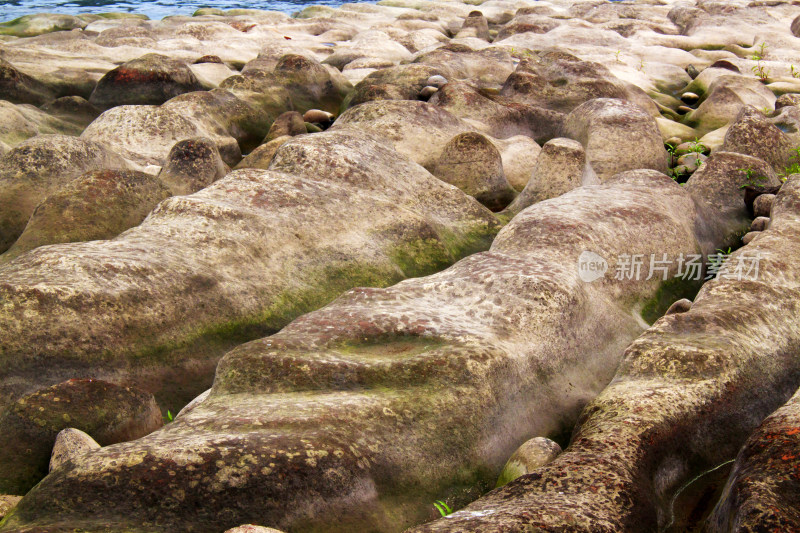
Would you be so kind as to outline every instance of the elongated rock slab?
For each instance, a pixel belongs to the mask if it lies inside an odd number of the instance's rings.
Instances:
[[[326,133],[291,141],[277,155],[280,171],[238,170],[193,195],[166,199],[140,225],[111,240],[48,246],[33,250],[0,267],[0,407],[22,394],[68,378],[84,376],[130,383],[155,394],[164,408],[177,409],[209,385],[215,361],[233,345],[277,331],[294,317],[323,305],[353,286],[389,285],[409,276],[439,271],[467,253],[486,248],[499,226],[491,213],[461,191],[444,183],[385,145],[357,133]]]
[[[610,259],[625,254],[649,254],[654,242],[668,255],[700,252],[694,203],[685,188],[654,170],[624,173],[602,185],[580,188],[525,210],[500,232],[489,252],[472,255],[439,274],[405,281],[387,289],[353,289],[325,308],[299,318],[273,336],[240,346],[222,358],[210,396],[161,430],[134,442],[103,448],[48,476],[25,498],[1,531],[56,531],[80,525],[86,531],[133,528],[139,531],[220,530],[250,521],[289,531],[399,531],[437,515],[430,502],[442,498],[460,506],[492,487],[509,455],[530,437],[558,433],[571,426],[581,409],[612,377],[624,347],[643,329],[637,307],[656,293],[662,279],[634,280],[609,275],[592,283],[580,280],[577,265],[583,251],[590,250]],[[272,168],[281,168],[281,151],[299,141],[291,141],[280,150]],[[106,505],[109,492],[115,494],[115,506]]]
[[[692,478],[731,459],[762,419],[792,396],[800,383],[800,325],[796,319],[800,294],[800,263],[797,258],[800,236],[800,182],[795,175],[782,189],[775,200],[770,228],[728,259],[728,275],[705,284],[688,311],[666,315],[628,347],[613,383],[585,409],[568,449],[550,464],[491,493],[446,519],[414,529],[415,533],[475,531],[488,532],[528,531],[625,532],[654,531],[669,527],[674,521],[673,499],[678,489]],[[735,268],[759,256],[757,276],[745,275],[739,281]]]

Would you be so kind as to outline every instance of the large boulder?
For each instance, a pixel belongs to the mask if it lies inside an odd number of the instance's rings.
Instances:
[[[7,22],[0,23],[0,35],[8,35],[18,37],[30,37],[52,32],[65,31],[84,28],[87,24],[87,22],[78,17],[65,14],[39,13],[32,15],[26,15]]]
[[[269,170],[239,169],[193,195],[167,198],[138,226],[109,241],[63,244],[37,248],[0,267],[0,408],[23,394],[69,377],[88,376],[133,384],[155,393],[161,404],[175,411],[209,386],[217,359],[227,350],[241,342],[277,331],[295,317],[327,303],[352,286],[386,285],[439,270],[466,254],[487,248],[499,225],[490,212],[461,191],[438,180],[416,164],[368,136],[351,132],[327,132],[293,139],[279,150]]]
[[[128,170],[102,170],[89,172],[69,182],[48,196],[37,206],[19,238],[0,258],[0,262],[10,260],[29,250],[50,244],[87,241],[111,238],[141,223],[148,214],[163,200],[171,195],[170,191],[158,178],[141,172]]]
[[[505,207],[514,199],[515,193],[504,176],[501,154],[488,138],[478,132],[465,132],[452,138],[444,147],[433,170],[433,174],[441,180],[456,186],[492,210],[497,211]]]
[[[586,166],[586,154],[581,144],[574,140],[563,138],[557,138],[545,143],[538,157],[532,174],[524,189],[508,207],[504,213],[512,217],[524,209],[538,202],[557,197],[581,186]]]
[[[158,179],[168,188],[172,195],[185,195],[194,193],[210,185],[227,174],[231,170],[223,161],[215,144],[206,138],[200,137],[181,140],[173,146],[168,155],[165,164],[158,175]]]
[[[710,85],[699,107],[685,116],[684,123],[696,129],[701,136],[713,130],[726,126],[735,121],[744,107],[750,105],[760,110],[765,108],[773,109],[776,102],[776,96],[757,79],[738,75],[732,75],[728,73],[715,79]]]
[[[501,91],[501,95],[523,103],[566,113],[570,112],[580,105],[593,99],[604,98],[627,99],[640,106],[653,116],[657,116],[657,108],[651,99],[640,89],[615,77],[607,67],[596,62],[584,61],[562,50],[556,49],[532,52],[521,61],[514,72],[506,80]]]
[[[34,209],[48,196],[77,177],[89,171],[105,169],[125,169],[129,166],[122,158],[95,142],[74,137],[59,135],[41,135],[25,141],[0,158],[0,252],[6,251],[22,233]]]
[[[161,412],[152,395],[136,390],[93,379],[75,379],[41,390],[17,400],[0,414],[0,492],[23,495],[48,473],[51,455],[57,435],[66,428],[75,428],[87,433],[100,444],[105,446],[142,437],[162,426]]]
[[[244,99],[260,105],[266,109],[281,108],[280,112],[293,109],[302,113],[310,109],[320,109],[336,114],[347,96],[354,88],[335,68],[327,68],[311,57],[295,54],[286,54],[279,58],[272,68],[255,68],[243,71],[241,75],[229,77],[220,84],[221,88],[228,89]]]
[[[472,130],[469,126],[442,108],[420,101],[391,100],[367,102],[351,108],[338,117],[331,130],[355,129],[372,133],[390,142],[398,152],[408,157],[429,170],[433,170],[444,147],[454,136]]]
[[[549,531],[656,531],[680,524],[673,505],[682,488],[732,459],[759,423],[793,394],[800,383],[800,360],[795,355],[800,344],[800,326],[795,317],[800,295],[797,288],[800,275],[800,180],[792,177],[777,196],[770,229],[727,258],[725,273],[704,285],[688,311],[666,315],[627,348],[613,382],[584,409],[569,446],[555,461],[493,492],[445,519],[412,530],[416,533],[445,533],[476,530],[492,532],[534,529]],[[746,469],[748,457],[743,455],[733,473],[744,493],[727,492],[722,499],[744,497],[741,520],[711,531],[762,531],[771,530],[790,531],[795,513],[796,478],[772,494],[766,492],[788,474],[783,465],[796,463],[796,447],[789,457],[782,457],[768,470]],[[778,430],[760,443],[775,441],[768,450],[747,446],[754,454],[752,465],[764,465],[786,441],[780,418],[765,425]],[[773,519],[786,507],[770,504],[785,495],[790,502],[783,522]],[[751,509],[764,509],[761,522]],[[748,269],[758,260],[757,272]],[[754,498],[748,502],[748,485]]]
[[[598,98],[587,102],[574,109],[567,117],[562,130],[564,136],[578,141],[584,146],[587,159],[601,181],[609,178],[620,172],[636,169],[651,169],[666,173],[668,169],[668,158],[658,126],[654,118],[643,109],[632,103],[624,100],[604,98]]]
[[[751,215],[748,211],[744,198],[744,188],[752,185],[756,186],[773,187],[780,185],[780,180],[769,164],[762,160],[748,155],[721,151],[715,153],[691,176],[686,185],[689,192],[697,198],[701,209],[718,212],[718,216],[713,219],[709,217],[708,237],[709,241],[720,241],[732,235],[741,234],[750,226]]]
[[[9,101],[15,103],[41,105],[55,99],[54,93],[45,85],[17,69],[10,63],[0,58],[0,94],[3,100]]]
[[[98,82],[89,100],[93,105],[103,108],[109,108],[121,105],[158,105],[180,94],[199,90],[203,88],[186,63],[160,54],[152,53],[122,64],[104,75]]]
[[[774,124],[760,111],[750,106],[744,106],[735,121],[727,130],[721,150],[729,152],[735,152],[759,158],[770,164],[776,172],[781,172],[789,165],[791,156],[799,157],[794,150],[797,146],[797,136],[793,139]]]
[[[582,252],[592,249],[610,259],[625,254],[650,254],[655,241],[659,250],[672,255],[692,253],[700,247],[694,232],[698,221],[692,197],[676,182],[654,171],[633,171],[600,185],[581,188],[524,211],[500,232],[489,252],[476,254],[435,275],[405,281],[387,289],[353,289],[325,308],[299,318],[275,335],[237,347],[221,361],[209,396],[163,430],[134,442],[98,450],[71,467],[56,470],[24,498],[2,532],[33,526],[46,533],[78,523],[89,532],[159,522],[159,527],[174,530],[220,530],[253,520],[286,530],[373,531],[395,532],[438,515],[431,502],[441,498],[456,508],[493,486],[511,452],[533,436],[559,434],[571,426],[584,404],[612,378],[622,348],[643,330],[635,309],[655,295],[663,279],[636,280],[610,275],[591,283],[580,280],[577,265]],[[630,215],[625,224],[618,222],[622,210]],[[115,506],[107,505],[109,490],[115,495]],[[299,141],[290,141],[285,148],[303,146]]]

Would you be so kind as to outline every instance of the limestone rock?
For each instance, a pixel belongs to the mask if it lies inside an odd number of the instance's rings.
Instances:
[[[791,531],[800,529],[800,509],[796,506],[800,496],[800,487],[797,482],[797,473],[800,467],[797,451],[800,445],[800,394],[796,393],[787,403],[768,416],[755,430],[738,453],[737,458],[721,499],[706,523],[707,530],[712,533],[727,531]]]
[[[100,79],[89,100],[93,105],[103,108],[109,108],[121,105],[158,105],[180,94],[199,90],[203,88],[186,63],[159,54],[151,53],[125,63],[107,73]]]
[[[42,105],[56,98],[54,93],[45,85],[17,69],[10,63],[0,58],[0,93],[3,99],[15,103],[20,103],[38,105]]]
[[[71,460],[75,460],[94,450],[99,449],[100,445],[90,436],[83,431],[73,428],[68,428],[59,432],[56,438],[51,455],[48,471],[51,472]]]
[[[266,170],[280,147],[292,138],[289,136],[283,136],[274,139],[269,142],[258,147],[249,154],[235,167],[236,169],[247,168],[258,168]]]
[[[40,135],[22,143],[4,155],[0,161],[0,252],[6,251],[22,233],[34,209],[48,196],[77,177],[92,170],[109,169],[126,169],[129,165],[121,158],[97,143],[69,136],[55,135]]]
[[[556,443],[549,439],[542,437],[536,437],[527,441],[514,452],[504,467],[497,482],[497,487],[501,487],[523,475],[529,474],[541,467],[553,461],[562,451],[561,447]]]
[[[21,499],[23,497],[19,496],[0,495],[0,521],[13,510],[13,509]]]
[[[771,214],[772,206],[775,198],[775,194],[764,194],[758,196],[754,201],[753,205],[754,209],[754,217],[769,217]]]
[[[398,152],[408,157],[429,170],[434,168],[441,152],[446,144],[456,135],[470,131],[470,127],[442,108],[420,101],[391,100],[367,102],[349,109],[338,117],[331,130],[352,129],[370,132],[388,140]]]
[[[135,442],[98,450],[78,464],[55,471],[21,502],[7,529],[34,522],[42,528],[55,528],[79,519],[112,528],[140,522],[150,511],[146,495],[162,499],[180,488],[184,504],[159,508],[160,528],[220,530],[255,517],[285,530],[322,528],[333,522],[343,531],[398,531],[436,516],[430,502],[445,496],[457,507],[492,487],[509,456],[527,439],[569,428],[585,403],[614,375],[621,349],[642,330],[632,308],[653,296],[662,282],[604,279],[589,284],[578,279],[576,263],[581,251],[592,248],[611,258],[623,253],[648,253],[654,242],[669,255],[697,251],[695,204],[684,188],[655,171],[632,171],[598,186],[580,188],[524,211],[501,231],[489,252],[472,255],[439,274],[405,281],[387,289],[354,288],[329,306],[299,318],[273,336],[237,347],[221,360],[209,398],[162,430]],[[302,144],[331,135],[327,132],[286,143],[273,164],[274,169],[303,164],[313,173],[331,163],[302,156]],[[115,478],[115,506],[107,506],[107,490],[98,480]],[[630,214],[625,225],[616,220],[621,209]],[[44,503],[58,500],[57,511]],[[135,464],[122,458],[142,458]]]
[[[216,146],[207,138],[200,137],[181,140],[173,146],[168,155],[165,164],[158,175],[158,180],[171,191],[171,195],[185,195],[194,193],[208,186],[226,175],[231,170],[222,160]]]
[[[732,75],[726,70],[726,75],[719,77],[711,83],[703,101],[698,108],[686,116],[684,123],[696,129],[702,135],[714,130],[725,126],[735,121],[744,107],[750,105],[757,109],[774,108],[776,99],[773,93],[758,80],[742,76]]]
[[[40,14],[28,15],[6,22],[0,23],[0,35],[8,35],[20,37],[30,37],[52,32],[65,31],[84,28],[88,23],[75,16],[63,14],[39,13]]]
[[[673,303],[668,309],[665,313],[665,316],[676,314],[684,313],[690,310],[692,305],[692,301],[688,299],[684,298]]]
[[[524,103],[566,113],[570,112],[583,103],[596,98],[612,98],[627,99],[644,107],[652,115],[656,116],[655,104],[641,90],[618,79],[604,66],[595,62],[583,61],[575,56],[560,50],[547,50],[533,53],[521,61],[516,69],[505,82],[500,94]]]
[[[750,106],[746,106],[741,111],[734,122],[727,131],[722,149],[723,151],[739,153],[759,158],[767,162],[777,171],[781,171],[788,165],[790,156],[794,155],[795,143],[783,132],[766,118],[762,112]]]
[[[456,36],[457,38],[462,37],[476,37],[483,40],[490,41],[491,39],[489,32],[488,22],[485,16],[479,11],[471,11],[465,19],[460,30]]]
[[[79,242],[112,238],[126,230],[138,225],[161,201],[170,196],[170,191],[155,177],[138,171],[122,170],[102,170],[89,172],[69,182],[49,195],[37,206],[19,238],[0,258],[0,262],[10,260],[25,252],[41,246],[59,243]]]
[[[276,118],[262,144],[265,144],[279,137],[286,136],[294,136],[307,133],[305,125],[304,116],[295,111],[287,111]]]
[[[768,228],[770,221],[770,217],[761,216],[757,216],[753,221],[751,225],[751,231],[764,231]]]
[[[524,189],[506,210],[505,213],[512,217],[529,206],[542,201],[560,196],[581,185],[586,163],[586,154],[581,143],[570,139],[558,138],[545,143],[537,159],[531,178]]]
[[[26,392],[91,371],[94,378],[128,382],[156,394],[161,404],[175,411],[208,387],[218,359],[225,351],[245,341],[275,332],[299,315],[326,304],[351,287],[385,285],[440,270],[466,254],[485,249],[500,226],[490,212],[461,191],[438,180],[416,164],[369,136],[348,131],[297,137],[282,146],[268,170],[239,169],[192,195],[167,198],[140,224],[112,240],[39,247],[1,266],[0,349],[0,408]]]
[[[652,116],[634,104],[623,100],[604,98],[598,98],[587,102],[579,106],[568,115],[563,127],[563,136],[579,141],[584,147],[588,161],[601,181],[623,171],[637,169],[651,169],[666,173],[668,159],[658,127]]]
[[[444,147],[433,170],[433,174],[441,180],[456,186],[492,210],[497,211],[509,204],[513,199],[515,194],[505,177],[500,153],[488,138],[476,132],[467,132],[455,136]]]
[[[790,179],[777,196],[771,229],[727,259],[729,266],[748,255],[761,254],[758,276],[739,281],[734,275],[705,283],[688,312],[663,317],[628,347],[613,382],[586,407],[574,432],[570,447],[550,464],[495,491],[442,520],[412,529],[414,533],[523,530],[533,524],[541,530],[618,531],[648,531],[666,527],[672,515],[672,495],[689,481],[731,459],[763,419],[793,395],[800,377],[800,360],[789,355],[800,340],[800,326],[789,309],[797,308],[800,262],[795,261],[800,240],[800,180]],[[711,531],[791,530],[796,523],[796,482],[786,483],[797,470],[796,438],[794,402],[765,421],[740,455],[721,504],[711,522]]]
[[[161,413],[152,395],[130,388],[92,379],[73,379],[21,398],[9,406],[0,416],[0,491],[13,494],[24,494],[47,474],[51,453],[57,436],[63,429],[70,428],[80,429],[103,446],[136,439],[152,432],[162,425]]]
[[[721,215],[715,220],[709,219],[709,232],[716,235],[715,240],[724,241],[725,237],[747,229],[750,224],[750,215],[743,200],[744,195],[742,188],[755,180],[761,185],[770,186],[780,185],[780,181],[770,165],[760,159],[745,155],[729,152],[715,152],[687,182],[687,189],[691,194],[702,198],[708,209],[716,209]],[[748,179],[748,172],[752,175]]]
[[[504,174],[509,184],[517,191],[523,190],[528,183],[542,149],[538,144],[529,137],[524,135],[516,135],[506,138],[493,140],[493,144],[500,150]]]

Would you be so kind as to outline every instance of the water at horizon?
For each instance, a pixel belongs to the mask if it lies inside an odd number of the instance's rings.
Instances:
[[[326,5],[335,7],[344,3],[356,1],[361,2],[370,0],[253,0],[247,1],[225,0],[63,0],[0,0],[0,23],[26,15],[41,13],[60,13],[74,15],[85,13],[120,12],[143,14],[152,19],[158,19],[172,15],[190,15],[202,7],[212,7],[226,10],[236,8],[259,9],[283,12],[289,14],[299,11],[310,5]]]

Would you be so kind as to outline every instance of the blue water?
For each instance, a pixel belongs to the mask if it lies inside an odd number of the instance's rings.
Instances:
[[[311,5],[319,5],[338,6],[349,1],[364,1],[362,0],[256,0],[246,1],[224,0],[75,0],[0,0],[0,21],[7,21],[25,15],[40,13],[61,13],[75,15],[83,13],[124,12],[143,14],[152,19],[159,19],[171,15],[190,15],[200,7],[213,7],[223,9],[241,8],[270,10],[291,14]]]

